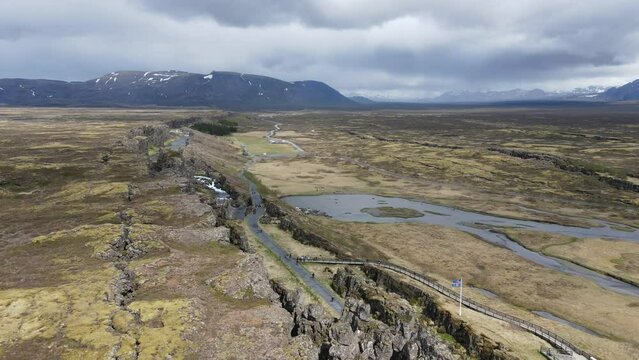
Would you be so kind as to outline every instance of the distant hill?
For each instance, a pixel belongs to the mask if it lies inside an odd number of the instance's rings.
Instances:
[[[27,106],[209,106],[230,109],[291,109],[314,108],[336,108],[357,106],[357,103],[347,98],[331,87],[319,81],[302,81],[288,82],[264,76],[215,71],[208,74],[201,74],[178,71],[117,71],[83,82],[68,82],[52,80],[14,79],[0,79],[0,104]]]
[[[472,103],[493,102],[516,101],[562,100],[593,100],[607,88],[592,86],[586,88],[578,88],[571,91],[561,92],[549,92],[539,89],[527,90],[517,89],[501,91],[451,91],[444,93],[436,98],[428,99],[427,102],[452,103]]]
[[[599,99],[607,101],[616,101],[635,100],[639,100],[639,79],[619,87],[614,87],[609,89],[598,96]]]
[[[432,99],[432,101],[439,102],[490,102],[516,100],[536,100],[545,98],[546,95],[544,91],[539,89],[530,90],[513,89],[515,90],[501,91],[452,91],[446,92],[436,98]]]
[[[362,96],[353,96],[349,97],[349,99],[357,103],[362,104],[373,104],[377,103],[377,102],[366,97]]]

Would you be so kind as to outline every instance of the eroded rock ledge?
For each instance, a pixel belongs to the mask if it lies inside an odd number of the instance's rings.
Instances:
[[[463,359],[471,358],[461,346],[443,340],[437,332],[434,324],[430,324],[406,301],[394,294],[387,293],[349,271],[339,270],[333,279],[333,285],[336,290],[346,296],[345,308],[338,320],[325,314],[321,306],[314,304],[305,305],[300,302],[300,293],[286,288],[278,283],[272,281],[272,287],[280,296],[283,307],[293,315],[294,325],[292,336],[305,334],[311,337],[320,347],[319,359],[430,359],[434,360]],[[365,288],[367,289],[362,297],[359,292]]]
[[[435,297],[411,285],[384,271],[371,267],[364,267],[364,273],[372,280],[371,284],[349,271],[338,272],[333,279],[333,288],[341,295],[345,297],[352,297],[363,300],[371,305],[375,314],[376,310],[389,324],[394,324],[393,319],[388,317],[387,305],[379,304],[377,296],[382,289],[398,294],[404,299],[423,308],[422,313],[417,315],[423,316],[430,322],[442,333],[448,334],[464,347],[465,356],[482,359],[516,359],[502,344],[493,341],[482,334],[478,334],[465,322],[454,318],[451,313],[438,304]],[[319,247],[333,253],[338,257],[347,256],[327,240],[308,231],[296,223],[286,210],[272,202],[266,202],[268,217],[265,221],[278,224],[281,229],[290,232],[294,238],[302,243]],[[410,346],[414,346],[415,342],[412,342]]]
[[[374,285],[391,292],[399,294],[407,300],[423,309],[422,314],[433,321],[435,325],[451,336],[465,348],[469,355],[483,360],[496,359],[512,360],[516,358],[508,349],[501,344],[493,341],[482,334],[477,334],[466,322],[454,318],[451,313],[440,306],[434,296],[423,291],[417,287],[396,278],[386,271],[369,266],[364,266],[363,271],[374,283]],[[343,291],[347,294],[358,294],[362,297],[368,297],[372,296],[370,285],[365,285],[355,277],[349,274],[345,275],[342,273],[340,282],[334,283],[338,292]]]

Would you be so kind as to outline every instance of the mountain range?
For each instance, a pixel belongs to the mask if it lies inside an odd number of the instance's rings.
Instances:
[[[334,108],[356,106],[355,102],[347,98],[331,87],[319,81],[300,81],[288,82],[265,76],[216,71],[206,74],[173,71],[116,71],[97,78],[82,82],[70,82],[51,80],[11,79],[0,79],[0,104],[26,106],[208,106],[229,109],[277,109]]]
[[[578,88],[571,91],[559,92],[549,92],[539,89],[528,90],[516,89],[501,91],[452,91],[446,92],[435,98],[425,100],[425,102],[448,103],[452,103],[465,102],[469,103],[519,101],[556,100],[598,100],[598,97],[608,89],[604,87],[592,86],[586,88]]]
[[[618,101],[639,100],[639,79],[619,87],[614,87],[609,89],[603,93],[598,96],[599,100],[610,101]]]
[[[22,106],[201,106],[237,110],[328,108],[356,108],[380,106],[380,102],[361,96],[346,97],[338,91],[324,83],[311,80],[290,82],[264,76],[220,71],[202,74],[171,70],[167,71],[117,71],[83,82],[72,82],[36,79],[0,79],[0,105]],[[618,87],[608,88],[593,86],[565,92],[547,92],[540,89],[526,90],[517,89],[502,91],[449,91],[435,98],[421,100],[420,103],[494,103],[515,101],[618,101],[639,100],[639,80]]]

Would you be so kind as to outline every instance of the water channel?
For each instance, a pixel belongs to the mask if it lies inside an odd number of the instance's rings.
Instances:
[[[557,234],[581,238],[591,237],[639,242],[639,230],[627,231],[617,230],[608,223],[597,221],[601,226],[588,228],[569,226],[526,220],[519,220],[461,210],[445,206],[399,198],[362,194],[334,194],[330,195],[304,196],[291,196],[283,198],[288,204],[301,209],[311,209],[341,221],[356,222],[391,223],[407,222],[440,225],[457,229],[477,236],[488,242],[504,247],[529,260],[548,268],[589,279],[607,289],[624,294],[639,296],[639,287],[635,286],[566,261],[529,250],[506,236],[493,230],[496,227],[511,227]],[[362,212],[362,208],[374,208],[382,206],[413,209],[422,212],[424,216],[412,218],[378,217]]]

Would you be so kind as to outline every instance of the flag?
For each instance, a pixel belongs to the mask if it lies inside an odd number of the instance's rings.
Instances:
[[[462,285],[462,280],[460,279],[454,279],[452,283],[452,287],[461,287]]]

